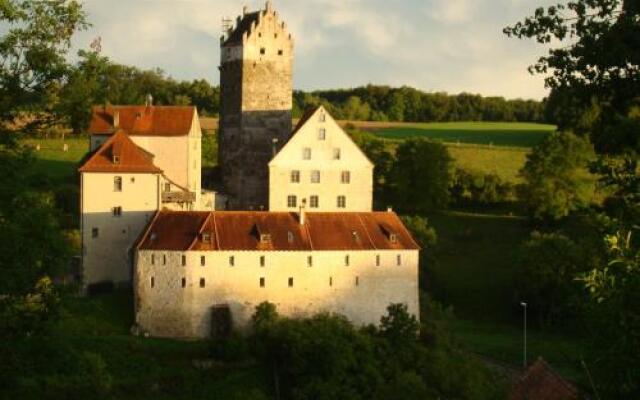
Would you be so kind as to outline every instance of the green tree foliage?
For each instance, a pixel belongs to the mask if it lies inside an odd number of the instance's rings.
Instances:
[[[444,208],[448,205],[450,197],[449,188],[452,175],[452,160],[447,149],[443,144],[422,139],[412,139],[404,142],[397,148],[396,159],[389,174],[390,178],[387,184],[391,191],[394,206],[403,212],[414,212],[421,213],[431,210]]]
[[[418,334],[418,324],[415,318],[408,313],[405,305],[390,305],[386,316],[382,318],[380,330],[374,327],[357,329],[343,317],[323,314],[303,319],[277,318],[273,306],[261,305],[254,319],[254,332],[259,332],[262,350],[259,354],[259,360],[271,368],[276,396],[285,399],[433,399],[441,398],[484,399],[500,397],[499,386],[482,366],[461,356],[457,351],[445,346],[448,342],[438,342],[441,347],[435,348],[435,340],[426,345]]]
[[[546,85],[552,89],[548,112],[563,130],[572,130],[581,135],[590,135],[597,149],[603,152],[619,152],[629,148],[640,150],[640,119],[635,117],[640,103],[640,54],[638,50],[640,43],[640,7],[637,0],[573,0],[545,8],[538,8],[534,15],[503,30],[510,37],[534,39],[541,44],[558,43],[546,56],[542,56],[530,69],[531,73],[546,75]]]
[[[594,181],[587,172],[587,166],[595,157],[592,147],[587,140],[568,133],[554,133],[550,135],[527,156],[527,161],[520,173],[526,182],[525,193],[523,199],[532,216],[541,219],[557,220],[568,215],[574,211],[588,206],[593,196],[595,186]]]
[[[367,157],[374,165],[373,183],[374,201],[381,207],[385,207],[391,199],[387,189],[387,183],[391,177],[389,176],[395,157],[383,140],[377,139],[373,134],[348,128],[347,131]]]
[[[294,91],[294,116],[299,117],[305,109],[322,104],[338,119],[351,120],[426,122],[473,121],[535,122],[544,122],[544,106],[541,102],[530,100],[506,100],[501,97],[485,97],[464,93],[457,95],[449,95],[445,93],[426,93],[410,87],[393,88],[386,86],[368,86],[351,89],[316,91],[310,92]]]
[[[33,0],[5,0],[0,3],[0,20],[3,25],[2,35],[0,39],[0,130],[13,131],[18,127],[23,130],[35,131],[56,123],[53,111],[57,103],[59,91],[69,72],[69,68],[66,58],[71,42],[71,37],[76,31],[87,27],[84,13],[79,2],[64,0],[38,1]]]
[[[622,399],[638,398],[640,394],[640,253],[637,239],[630,233],[621,232],[607,237],[607,244],[609,252],[608,260],[584,275],[582,280],[589,292],[588,312],[587,316],[593,337],[592,352],[588,365],[592,368],[597,392],[601,398]]]
[[[514,264],[517,269],[515,291],[516,302],[523,301],[529,303],[529,310],[542,326],[555,325],[564,322],[573,315],[575,316],[579,305],[584,298],[581,286],[575,279],[578,275],[588,269],[587,261],[583,249],[566,236],[558,233],[545,233],[533,232],[529,240],[525,242],[516,250]]]
[[[450,188],[451,197],[453,202],[456,206],[486,206],[515,201],[516,197],[516,188],[512,183],[503,181],[496,173],[485,174],[475,171],[469,171],[457,168],[454,174],[453,181]]]

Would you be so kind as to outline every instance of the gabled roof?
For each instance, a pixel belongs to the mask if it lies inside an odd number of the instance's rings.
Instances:
[[[299,214],[284,212],[181,212],[162,210],[152,221],[138,247],[141,250],[188,251],[297,251],[376,250],[420,250],[418,245],[394,212],[348,213],[307,213],[305,224],[300,224]],[[391,227],[397,235],[397,241],[393,244],[381,229],[383,224]],[[211,243],[203,243],[201,239],[203,232],[210,232]],[[268,243],[261,241],[260,235],[256,234],[256,229],[269,235]]]
[[[121,128],[88,158],[79,169],[79,172],[118,172],[141,173],[160,173],[163,171],[153,164],[153,156],[149,153],[138,147]]]
[[[311,108],[306,110],[296,125],[297,126],[293,129],[292,136],[300,130],[306,123],[309,119],[311,119],[315,113],[323,107],[321,106],[317,106],[313,108]]]
[[[542,358],[538,358],[533,364],[531,364],[517,381],[511,393],[510,400],[572,400],[578,398],[578,391],[573,385],[554,372],[551,368]]]
[[[130,135],[151,136],[187,136],[191,130],[196,111],[195,107],[189,106],[95,106],[93,109],[92,118],[88,132],[93,135],[111,135],[116,129],[125,129]],[[118,127],[114,126],[117,119]]]

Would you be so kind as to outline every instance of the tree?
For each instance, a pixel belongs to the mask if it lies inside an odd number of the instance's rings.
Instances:
[[[592,146],[586,140],[568,133],[552,133],[527,156],[527,162],[520,172],[526,183],[524,201],[532,216],[539,219],[557,220],[568,215],[572,212],[588,206],[592,198],[595,188],[594,181],[587,172],[587,166],[595,157]]]
[[[446,207],[449,202],[449,188],[452,175],[452,160],[447,149],[443,144],[422,139],[412,139],[404,142],[397,148],[396,159],[391,169],[389,182],[395,207],[404,212],[416,212],[421,213],[427,211]]]
[[[0,3],[0,20],[6,28],[0,40],[0,130],[13,131],[17,129],[33,132],[56,123],[53,111],[58,99],[59,90],[69,74],[69,67],[66,57],[71,44],[71,38],[76,31],[87,28],[88,24],[81,6],[77,1],[59,0],[44,1],[28,0],[5,0]]]
[[[640,51],[640,30],[638,21],[640,10],[637,0],[573,0],[545,8],[538,8],[533,16],[504,29],[505,35],[518,38],[531,38],[545,45],[554,42],[560,43],[528,69],[532,74],[544,74],[547,87],[551,88],[556,120],[562,130],[572,130],[581,135],[590,135],[597,149],[602,152],[619,152],[629,148],[640,151],[640,121],[633,116],[640,103]]]

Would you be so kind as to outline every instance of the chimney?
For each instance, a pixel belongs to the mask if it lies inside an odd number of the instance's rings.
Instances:
[[[120,124],[120,121],[119,116],[120,118],[119,112],[118,110],[114,110],[113,113],[113,127],[116,129],[118,129]]]
[[[275,157],[277,153],[277,147],[279,140],[278,138],[272,138],[272,156]]]
[[[146,99],[146,106],[149,107],[153,106],[153,96],[151,94],[147,94]]]
[[[387,212],[393,212],[393,208],[390,206],[387,207]]]
[[[305,210],[306,206],[306,199],[302,199],[301,204],[299,210],[299,219],[300,225],[304,226],[306,222],[306,214]]]
[[[245,5],[243,7],[243,16],[245,16],[248,12],[248,7],[249,6]]]

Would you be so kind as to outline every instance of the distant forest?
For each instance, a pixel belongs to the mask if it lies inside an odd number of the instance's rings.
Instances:
[[[545,103],[533,100],[508,100],[501,97],[487,97],[465,93],[454,95],[438,92],[425,92],[409,87],[394,88],[387,86],[368,85],[363,87],[348,89],[315,91],[311,92],[293,91],[293,117],[300,117],[306,109],[322,103],[336,119],[404,122],[494,121],[517,122],[549,122],[545,115]],[[211,85],[207,80],[180,81],[175,80],[159,69],[143,70],[135,67],[117,64],[95,53],[85,52],[82,56],[65,88],[66,109],[61,111],[71,118],[70,125],[79,133],[88,123],[90,106],[94,104],[143,104],[148,94],[152,95],[156,105],[195,105],[202,116],[218,116],[220,109],[220,87]]]

